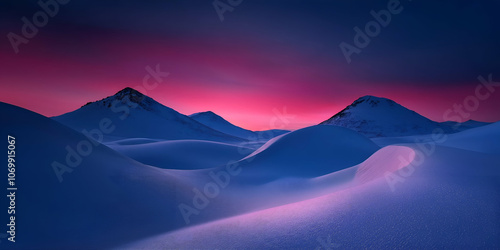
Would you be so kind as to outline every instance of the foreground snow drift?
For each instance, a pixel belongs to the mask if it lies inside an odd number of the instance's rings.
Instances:
[[[86,249],[107,247],[138,238],[172,229],[184,224],[178,212],[176,205],[191,198],[190,185],[175,173],[144,165],[120,154],[101,144],[95,144],[83,135],[50,119],[26,110],[0,102],[0,113],[10,119],[0,122],[2,134],[10,134],[16,138],[17,167],[16,171],[18,191],[16,206],[18,240],[14,245],[21,249],[72,249],[77,248]],[[8,207],[6,198],[2,195],[1,201],[3,207]],[[1,178],[1,185],[7,187],[6,178]],[[3,215],[1,223],[7,224]]]
[[[421,249],[440,248],[497,248],[500,244],[500,233],[498,212],[500,208],[500,159],[495,156],[444,147],[438,147],[435,153],[418,166],[406,166],[401,173],[393,172],[405,180],[391,187],[384,176],[316,198],[233,217],[149,238],[126,246],[130,249],[162,249],[166,248],[187,249],[200,248],[211,249],[244,248],[255,249],[272,248],[276,249],[297,248],[371,248],[375,249],[390,248],[417,248]],[[387,168],[382,160],[376,167],[375,162],[370,162],[370,168]],[[405,150],[404,155],[410,152]]]

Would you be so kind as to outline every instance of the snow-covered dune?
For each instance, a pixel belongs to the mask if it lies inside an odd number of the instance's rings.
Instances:
[[[500,154],[500,121],[492,124],[470,129],[465,131],[450,135],[442,144],[447,146],[481,152],[493,154]]]
[[[262,178],[269,177],[284,177],[288,176],[303,177],[315,177],[343,169],[360,163],[380,148],[370,140],[354,131],[345,128],[334,126],[317,125],[297,130],[274,138],[250,155],[241,161],[245,170],[244,176],[258,176]]]
[[[187,228],[142,240],[119,248],[138,249],[193,249],[197,248],[214,249],[242,248],[257,249],[332,249],[337,247],[351,249],[368,248],[372,249],[403,248],[423,249],[444,248],[466,249],[475,248],[498,248],[500,244],[500,233],[498,212],[500,208],[499,192],[500,186],[500,159],[495,156],[439,146],[434,154],[424,160],[415,158],[412,165],[397,170],[399,165],[396,161],[389,169],[402,180],[391,185],[383,175],[346,189],[339,190],[320,197],[262,210]],[[402,147],[379,150],[377,157],[372,159],[367,170],[387,169],[386,160],[401,153],[404,157],[411,152]]]
[[[273,139],[250,155],[239,161],[233,161],[216,168],[196,171],[196,176],[190,176],[197,179],[193,184],[198,190],[206,190],[210,183],[221,183],[218,194],[214,199],[210,199],[210,205],[204,208],[202,213],[188,216],[190,223],[200,223],[257,210],[285,204],[319,196],[352,185],[357,171],[347,169],[363,162],[379,149],[371,140],[351,130],[339,127],[318,125],[294,131]],[[219,181],[214,181],[214,174],[220,177]],[[230,174],[229,167],[234,173]]]
[[[227,163],[230,161],[237,161],[243,158],[254,150],[246,147],[216,142],[196,140],[149,141],[136,139],[132,141],[130,140],[113,142],[106,144],[117,151],[133,159],[145,164],[166,169],[196,169],[213,168]]]
[[[400,137],[389,137],[371,138],[378,146],[384,146],[396,144],[423,144],[431,142],[433,144],[462,149],[492,154],[500,154],[500,122],[490,124],[470,129],[461,132],[445,135],[440,134],[419,135]]]
[[[19,178],[17,185],[23,188],[18,201],[19,213],[24,216],[18,225],[30,241],[24,241],[18,245],[27,248],[37,247],[46,248],[69,248],[77,242],[82,248],[111,246],[187,226],[179,209],[179,204],[190,204],[196,195],[192,188],[203,190],[204,185],[213,180],[209,172],[216,172],[221,168],[191,171],[161,169],[139,163],[77,132],[41,115],[2,102],[0,109],[2,114],[11,118],[8,123],[1,122],[2,132],[15,136],[18,144],[19,166],[27,166],[18,169],[16,173]],[[286,187],[274,182],[267,187],[257,180],[242,188],[236,175],[230,184],[200,215],[193,223],[207,222],[261,207],[269,207],[275,204],[283,204],[316,194],[313,190],[315,186],[306,179],[300,179],[291,183],[303,184],[307,189],[287,200],[272,199],[272,195],[291,194]],[[376,151],[377,147],[367,139],[343,128],[316,126],[285,135],[272,146],[267,145],[255,158],[255,164],[260,158],[288,164],[300,158],[305,162],[307,157],[300,144],[319,148],[314,156],[325,160],[332,157],[332,150],[321,151],[319,147],[337,145],[333,150],[340,149],[340,144],[353,143],[363,149]],[[205,155],[206,159],[212,156],[213,164],[225,161],[228,156],[241,158],[253,151],[246,148],[211,142],[189,141],[174,141],[166,142],[144,138],[116,141],[108,145],[125,150],[128,146],[131,154],[142,150],[146,155],[148,151],[169,149],[172,156],[179,154],[178,159],[191,156],[188,150],[197,150],[200,155],[209,148],[214,155]],[[298,162],[293,167],[300,172],[304,170],[314,176],[324,172],[333,172],[338,166],[317,170],[314,165],[302,165]],[[279,166],[274,170],[262,171],[264,178],[280,172],[286,177],[287,169]],[[175,159],[167,160],[157,164],[169,169],[169,164],[175,165]],[[269,192],[269,200],[260,200],[270,187],[276,191]],[[266,150],[276,151],[277,156],[267,155]],[[351,155],[357,160],[370,155],[366,151],[366,156]],[[256,191],[253,195],[245,196],[253,187]],[[200,162],[191,162],[193,167],[204,162],[203,158]],[[160,152],[151,152],[156,156]],[[285,154],[279,154],[282,149]]]
[[[91,141],[87,137],[48,118],[24,109],[0,102],[0,114],[10,119],[0,121],[1,134],[14,136],[16,140],[16,184],[18,188],[16,200],[16,226],[19,239],[15,246],[21,249],[92,249],[106,247],[178,227],[185,224],[178,213],[177,204],[191,199],[191,185],[173,172],[144,165],[120,154],[101,144]],[[2,207],[8,208],[6,196],[2,195],[1,201]],[[7,188],[7,178],[1,178],[0,184]],[[4,225],[8,223],[3,216],[1,221]]]
[[[454,133],[468,129],[483,126],[489,123],[478,122],[470,120],[462,123],[452,122],[443,122],[441,123],[433,121],[389,99],[380,97],[370,96],[364,96],[359,98],[347,107],[330,118],[320,123],[324,125],[331,125],[340,126],[352,129],[371,138],[380,137],[392,137],[431,134],[435,129],[439,129],[447,133]]]

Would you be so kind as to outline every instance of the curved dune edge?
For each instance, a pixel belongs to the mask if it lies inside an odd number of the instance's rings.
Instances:
[[[349,194],[349,189],[363,186],[365,184],[374,180],[384,178],[386,174],[397,171],[411,164],[411,161],[415,155],[415,151],[412,148],[404,146],[388,146],[379,150],[362,163],[344,170],[338,171],[319,177],[309,179],[310,191],[317,194],[309,198],[298,201],[241,214],[225,218],[218,219],[204,223],[154,236],[122,246],[119,248],[134,249],[147,249],[151,247],[155,248],[160,246],[163,247],[162,242],[169,241],[176,238],[174,245],[177,247],[183,243],[187,243],[190,240],[176,239],[179,237],[193,237],[194,231],[207,229],[214,230],[219,224],[230,223],[235,219],[245,218],[247,216],[253,217],[262,213],[268,213],[272,211],[291,208],[299,208],[310,202],[317,203],[333,195]],[[268,188],[274,189],[270,185]],[[323,192],[328,190],[330,192]]]
[[[375,153],[365,161],[358,165],[354,180],[355,184],[363,184],[379,178],[384,177],[387,173],[391,173],[399,170],[405,167],[409,166],[415,157],[415,152],[412,148],[404,146],[386,146]]]

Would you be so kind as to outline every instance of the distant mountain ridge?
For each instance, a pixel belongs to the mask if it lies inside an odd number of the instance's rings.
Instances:
[[[105,134],[106,138],[113,138],[117,139],[126,138],[142,138],[165,139],[173,140],[178,139],[194,139],[220,141],[245,141],[245,140],[234,136],[228,135],[204,125],[189,117],[161,104],[136,90],[126,87],[115,94],[94,102],[90,102],[75,111],[51,118],[80,132],[83,130],[90,131],[99,128],[100,124],[103,120],[111,121],[114,128],[112,132]]]
[[[459,125],[455,122],[445,122],[441,123],[433,121],[389,99],[367,95],[359,98],[344,109],[330,118],[320,123],[322,125],[332,125],[344,127],[354,130],[369,137],[389,137],[413,135],[426,134],[431,134],[436,128],[440,128],[446,133],[452,133],[462,131],[466,129],[480,126],[488,124],[474,121],[468,121]]]
[[[255,136],[254,132],[237,126],[229,122],[220,116],[216,114],[211,111],[202,112],[196,113],[189,115],[189,117],[207,126],[224,133],[242,138],[249,138]]]
[[[193,119],[207,126],[226,134],[246,139],[269,139],[276,136],[286,133],[291,132],[286,130],[281,130],[273,129],[275,130],[255,131],[248,130],[237,126],[231,123],[220,116],[211,111],[206,111],[204,112],[200,112],[189,115]]]

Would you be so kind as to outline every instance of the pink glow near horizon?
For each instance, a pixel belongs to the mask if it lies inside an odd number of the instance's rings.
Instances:
[[[29,44],[20,56],[9,52],[0,52],[2,73],[0,79],[2,86],[0,100],[29,109],[47,116],[54,116],[75,110],[87,102],[97,100],[111,95],[125,87],[139,86],[146,72],[144,67],[159,64],[162,70],[171,73],[158,87],[145,93],[161,103],[185,114],[211,110],[236,125],[252,130],[275,129],[295,129],[316,124],[327,119],[361,96],[372,95],[389,98],[433,120],[442,121],[443,113],[455,103],[462,103],[465,97],[474,94],[474,86],[478,83],[438,88],[409,86],[393,83],[362,83],[347,79],[340,73],[348,67],[344,64],[335,65],[324,58],[315,58],[299,53],[290,47],[282,46],[271,49],[263,46],[257,41],[240,42],[222,49],[210,43],[176,40],[147,42],[138,38],[120,42],[115,38],[108,38],[98,42],[89,41],[95,51],[103,53],[93,57],[87,57],[84,52],[73,51],[66,54],[50,46],[49,42],[40,38],[38,43]],[[493,97],[481,102],[479,108],[467,118],[491,122],[499,119],[500,115],[496,109],[500,104],[500,98]],[[272,123],[278,113],[285,111],[290,115],[286,123]]]

